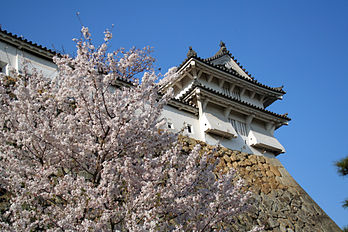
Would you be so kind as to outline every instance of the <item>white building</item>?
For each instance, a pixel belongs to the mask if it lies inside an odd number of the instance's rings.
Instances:
[[[205,59],[198,57],[195,51],[190,48],[186,59],[178,69],[179,78],[162,87],[162,91],[170,87],[174,89],[175,98],[164,108],[162,116],[167,120],[167,128],[175,132],[183,131],[184,134],[212,145],[220,145],[232,149],[260,155],[275,156],[286,151],[274,136],[274,131],[283,125],[287,125],[289,119],[286,114],[282,115],[266,110],[266,107],[282,97],[285,93],[281,88],[273,88],[258,82],[245,71],[226,48],[224,43],[221,43],[219,51],[212,57]],[[48,77],[53,77],[57,71],[56,66],[52,61],[52,57],[57,54],[51,50],[0,29],[0,71],[9,75],[11,70],[21,73],[24,61],[30,60],[29,67],[35,68]],[[117,81],[120,86],[128,83]]]
[[[45,76],[52,77],[56,75],[57,69],[56,65],[52,61],[53,56],[57,54],[51,50],[36,44],[23,38],[8,32],[0,29],[0,71],[10,76],[10,72],[13,71],[21,73],[23,66],[26,61],[30,61],[28,69],[34,68],[39,71],[41,71]]]
[[[286,114],[280,115],[265,109],[275,101],[282,98],[285,93],[282,89],[284,87],[273,88],[260,83],[253,78],[248,73],[237,61],[226,48],[224,43],[221,41],[219,51],[212,57],[205,59],[198,57],[196,52],[190,47],[187,58],[178,69],[179,78],[161,88],[165,90],[171,86],[174,90],[175,99],[167,106],[163,112],[163,117],[167,118],[167,127],[175,131],[182,129],[185,125],[186,128],[184,133],[191,137],[205,142],[212,145],[220,145],[232,149],[260,155],[266,155],[272,157],[285,152],[284,148],[274,136],[274,131],[283,125],[287,125],[290,120]]]

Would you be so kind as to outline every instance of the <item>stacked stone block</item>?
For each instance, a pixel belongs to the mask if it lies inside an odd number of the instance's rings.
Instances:
[[[202,151],[220,158],[220,162],[216,168],[225,172],[232,168],[236,170],[239,177],[245,180],[246,188],[254,193],[254,197],[251,209],[249,212],[235,219],[235,223],[231,227],[231,231],[248,231],[255,225],[260,225],[264,226],[265,231],[284,232],[340,232],[341,230],[315,202],[311,198],[290,175],[278,159],[255,155],[239,151],[235,151],[221,147],[211,146],[199,141],[185,137],[180,137],[183,144],[183,149],[189,152],[198,142],[202,147]]]

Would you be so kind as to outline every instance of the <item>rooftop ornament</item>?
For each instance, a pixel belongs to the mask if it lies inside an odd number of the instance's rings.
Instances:
[[[197,57],[197,53],[192,49],[192,46],[189,46],[189,52],[188,50],[187,57],[189,58],[193,57]]]
[[[228,51],[224,42],[222,41],[221,40],[219,45],[220,47],[219,51],[214,55],[217,56],[227,54],[228,54]]]
[[[282,91],[284,87],[284,85],[283,85],[279,87],[275,87],[274,89],[280,91]]]

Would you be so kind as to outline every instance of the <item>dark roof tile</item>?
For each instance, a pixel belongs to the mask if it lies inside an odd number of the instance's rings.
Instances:
[[[227,55],[231,57],[237,64],[248,76],[254,80],[254,77],[241,65],[240,64],[237,59],[233,56],[231,52],[227,50],[224,43],[222,42],[220,42],[220,50],[213,56],[202,60],[209,62],[219,58],[225,55]],[[285,94],[286,92],[281,89],[281,90],[276,89],[278,88],[273,88],[262,84],[256,81],[256,80],[254,81],[258,83],[258,85],[260,85],[267,88],[272,89]],[[242,76],[241,74],[240,76]]]
[[[202,84],[199,81],[195,80],[194,84],[186,91],[184,95],[180,97],[180,99],[182,102],[184,98],[197,87],[199,87],[206,90],[223,97],[238,103],[252,108],[260,111],[274,116],[280,118],[290,121],[292,119],[287,116],[288,115],[287,113],[283,114],[278,114],[273,112],[254,105],[244,101],[240,100],[237,98],[233,97],[221,92],[217,91]]]
[[[20,41],[28,44],[29,45],[33,46],[46,52],[51,53],[52,56],[58,55],[60,54],[48,48],[41,46],[43,45],[38,45],[38,44],[28,40],[22,37],[7,31],[0,28],[0,35],[1,33]]]
[[[213,64],[210,60],[210,58],[206,59],[197,56],[195,57],[189,57],[187,58],[179,65],[178,70],[190,59],[192,58],[202,62],[208,65],[223,71],[227,73],[231,74],[239,78],[240,79],[244,80],[256,85],[264,88],[270,90],[280,93],[284,94],[287,93],[283,90],[278,88],[274,88],[266,85],[259,82],[253,77],[249,75],[249,77],[252,79],[247,78],[244,76],[239,74],[239,73],[232,69],[228,69],[224,67],[222,67],[218,65]]]

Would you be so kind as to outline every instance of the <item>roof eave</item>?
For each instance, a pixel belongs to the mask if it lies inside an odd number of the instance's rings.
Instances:
[[[232,76],[241,80],[241,81],[245,81],[249,83],[254,85],[254,86],[262,89],[272,93],[279,96],[286,94],[286,92],[281,89],[276,89],[269,86],[263,84],[259,82],[254,79],[250,79],[243,76],[237,73],[230,73],[232,72],[226,69],[228,68],[222,68],[213,64],[209,62],[204,59],[197,56],[193,56],[184,60],[184,62],[182,62],[178,68],[178,72],[188,65],[190,61],[194,59],[195,60],[214,69]]]
[[[9,32],[0,29],[0,40],[4,42],[8,43],[17,48],[21,49],[45,59],[52,61],[52,58],[56,55],[60,55],[60,54],[40,45],[37,44],[27,40]]]
[[[222,93],[216,92],[215,90],[207,88],[207,87],[199,85],[194,85],[179,99],[186,101],[190,98],[195,94],[197,88],[218,96],[243,106],[252,110],[255,110],[264,114],[271,115],[274,119],[278,119],[279,122],[280,120],[282,124],[285,125],[292,119],[289,117],[272,112],[271,111],[260,108],[245,102],[226,95]]]

